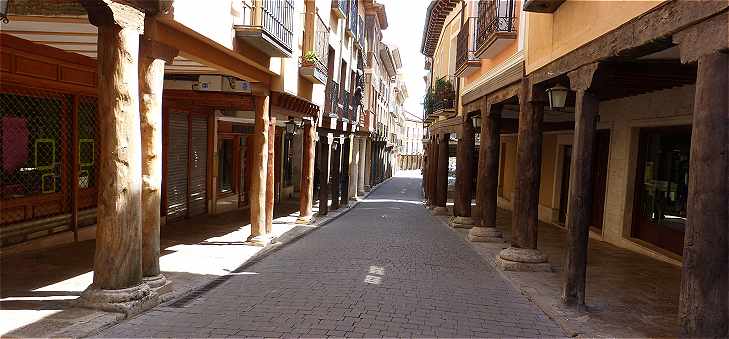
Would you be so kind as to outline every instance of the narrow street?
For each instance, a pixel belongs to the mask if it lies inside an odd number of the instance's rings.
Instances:
[[[194,298],[172,301],[100,333],[103,337],[139,337],[306,336],[399,337],[422,336],[431,337],[564,336],[559,327],[505,281],[451,230],[430,215],[421,202],[420,177],[401,175],[383,184],[348,213],[329,224],[253,264],[217,280],[211,289]]]

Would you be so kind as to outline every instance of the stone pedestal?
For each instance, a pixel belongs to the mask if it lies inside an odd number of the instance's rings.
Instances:
[[[475,219],[471,217],[467,217],[457,216],[449,219],[449,225],[454,228],[465,228],[469,229],[473,227],[477,223]]]
[[[76,306],[101,310],[111,312],[123,313],[127,318],[134,315],[141,313],[154,307],[160,303],[159,295],[154,291],[145,283],[140,284],[132,287],[121,289],[108,290],[104,289],[96,289],[93,285],[81,294],[80,298],[76,302]]]
[[[496,260],[497,265],[504,271],[515,271],[538,272],[551,272],[551,267],[547,260],[547,257],[540,251],[536,249],[529,249],[510,247],[509,248],[502,250]]]
[[[437,206],[433,206],[432,210],[432,214],[438,216],[445,216],[449,215],[449,211],[447,207]]]
[[[471,242],[491,242],[500,243],[504,242],[502,232],[493,227],[476,226],[478,227],[474,227],[469,231],[468,238]]]

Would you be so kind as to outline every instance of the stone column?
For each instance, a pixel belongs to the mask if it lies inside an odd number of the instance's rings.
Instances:
[[[510,247],[500,252],[497,262],[503,270],[508,270],[546,271],[551,270],[545,255],[537,249],[538,203],[541,163],[542,127],[545,101],[544,92],[540,87],[532,86],[528,78],[523,78],[519,95],[520,108],[518,134],[516,180],[516,188],[513,207],[512,226],[512,239]]]
[[[251,162],[252,164],[250,192],[250,211],[251,233],[247,241],[257,245],[265,245],[270,241],[266,231],[266,198],[268,171],[269,154],[268,150],[269,144],[269,114],[270,96],[256,96],[255,101],[256,107],[252,157]]]
[[[481,105],[481,129],[477,185],[477,207],[480,217],[479,225],[469,230],[469,239],[473,242],[503,242],[502,234],[496,227],[497,204],[498,194],[498,184],[500,149],[500,125],[502,105],[491,105],[483,98]]]
[[[332,152],[330,165],[331,167],[330,192],[331,198],[331,210],[335,210],[339,209],[340,205],[340,193],[341,189],[340,185],[341,175],[342,147],[342,140],[341,136],[337,136],[334,141],[332,145]]]
[[[266,179],[266,190],[265,194],[266,202],[266,233],[270,236],[272,229],[272,223],[274,210],[275,188],[275,158],[277,155],[275,151],[276,137],[276,118],[272,116],[269,119],[268,153]]]
[[[475,142],[474,129],[471,117],[465,116],[462,126],[462,133],[457,145],[456,184],[456,202],[454,205],[454,217],[449,224],[454,227],[465,228],[472,228],[475,223],[471,215],[471,204],[473,193],[473,177],[474,179],[473,167]]]
[[[315,169],[315,152],[316,142],[315,138],[316,128],[311,120],[305,119],[302,132],[303,136],[303,152],[300,189],[299,206],[300,215],[298,219],[299,223],[307,223],[311,220],[312,214],[313,185]]]
[[[437,168],[436,172],[435,205],[436,206],[433,210],[433,215],[448,215],[447,203],[448,197],[447,198],[448,190],[448,173],[449,151],[449,134],[446,133],[439,136],[438,138],[438,151],[436,164]]]
[[[367,150],[366,152],[367,144],[367,138],[361,138],[359,144],[359,152],[358,156],[359,162],[358,178],[357,183],[357,192],[359,196],[364,196],[365,190],[366,164],[366,158]]]
[[[688,184],[689,188],[687,206],[687,222],[684,243],[681,291],[679,302],[679,320],[683,334],[692,337],[727,337],[728,300],[728,280],[729,184],[729,106],[728,98],[729,78],[729,54],[718,52],[699,56],[695,94]]]
[[[437,204],[437,195],[436,191],[437,185],[438,154],[438,139],[437,135],[431,136],[430,149],[430,155],[428,175],[428,192],[429,190],[428,199],[428,203],[431,208],[435,208]]]
[[[96,242],[93,283],[79,298],[80,305],[105,310],[133,314],[156,305],[159,301],[158,295],[143,281],[142,252],[142,159],[139,90],[138,82],[139,64],[139,37],[143,32],[144,14],[132,7],[120,4],[91,1],[81,1],[86,9],[91,23],[98,27],[98,98],[100,150]]]
[[[349,200],[349,185],[351,165],[352,161],[351,144],[351,135],[345,135],[342,140],[342,148],[341,146],[342,153],[340,175],[341,176],[340,181],[341,188],[340,189],[340,205],[343,207],[347,207]]]
[[[148,285],[159,293],[165,293],[170,291],[168,281],[160,271],[159,259],[160,253],[160,223],[161,207],[163,138],[162,129],[162,99],[165,62],[171,62],[179,51],[155,42],[144,37],[140,42],[139,79],[140,112],[141,134],[142,164],[142,261],[143,279]]]
[[[328,203],[330,186],[329,183],[330,170],[329,172],[330,150],[331,140],[328,134],[320,134],[319,141],[320,146],[319,163],[319,210],[318,214],[322,216],[327,215],[329,209]]]
[[[573,139],[573,145],[566,224],[567,228],[567,248],[564,261],[562,302],[567,305],[585,306],[585,293],[589,231],[591,220],[593,180],[593,169],[594,149],[599,101],[597,97],[589,91],[598,64],[591,64],[569,73],[570,86],[576,93],[575,118],[575,127]]]
[[[359,156],[359,145],[360,139],[356,137],[352,138],[351,148],[352,160],[350,163],[349,186],[348,189],[348,199],[355,201],[357,200],[358,185],[359,173],[359,165],[360,161]]]

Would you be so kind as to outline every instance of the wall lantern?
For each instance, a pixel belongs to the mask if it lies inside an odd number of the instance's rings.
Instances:
[[[481,127],[481,118],[483,118],[479,115],[475,115],[471,117],[472,121],[472,126],[473,124],[474,129],[479,130]]]
[[[285,123],[285,127],[286,133],[291,134],[296,134],[297,125],[296,124],[293,118],[291,118]]]
[[[569,89],[559,84],[551,88],[546,90],[549,100],[549,105],[552,110],[563,110],[565,106],[568,90]]]
[[[4,24],[5,24],[9,23],[9,19],[7,17],[9,0],[0,0],[0,21]]]

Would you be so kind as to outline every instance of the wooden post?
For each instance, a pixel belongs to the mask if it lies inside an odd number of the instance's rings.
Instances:
[[[331,199],[331,210],[335,210],[339,209],[340,205],[340,193],[341,187],[340,183],[341,177],[342,146],[341,136],[337,136],[339,137],[335,137],[335,141],[332,145],[332,158],[330,163],[331,169],[330,191]]]
[[[591,64],[569,73],[570,83],[572,90],[576,91],[575,120],[575,127],[573,141],[573,152],[570,176],[566,225],[567,229],[567,248],[564,261],[562,302],[567,305],[574,305],[582,307],[585,303],[585,293],[589,228],[591,221],[594,148],[599,101],[593,93],[588,92],[593,80],[597,64]]]
[[[160,290],[167,283],[167,279],[161,274],[159,262],[160,250],[160,229],[162,178],[163,139],[162,130],[162,101],[165,63],[170,62],[178,54],[176,50],[152,41],[146,38],[142,38],[140,46],[139,87],[140,105],[142,168],[142,262],[144,281],[151,287],[161,292],[169,292]]]
[[[276,117],[271,116],[269,117],[268,142],[268,150],[266,185],[266,190],[265,194],[266,202],[266,233],[269,234],[272,232],[272,224],[274,208],[274,203],[276,184],[275,173],[276,175],[275,166],[276,154],[275,150],[276,136]]]
[[[341,187],[340,200],[340,205],[344,207],[348,206],[349,196],[349,182],[350,176],[349,171],[351,168],[351,161],[352,157],[351,146],[351,136],[346,135],[343,138],[341,150],[342,154],[341,156],[340,183]]]
[[[357,185],[357,195],[363,196],[365,192],[366,160],[365,161],[366,155],[366,150],[367,138],[361,138],[359,144],[359,152],[358,157],[359,165]]]
[[[429,201],[429,205],[433,208],[435,208],[437,204],[437,180],[438,158],[438,136],[434,134],[431,138],[430,148],[431,156],[429,163]]]
[[[457,144],[456,183],[456,197],[454,207],[454,218],[450,224],[454,227],[469,228],[473,227],[474,222],[471,216],[471,204],[473,193],[473,177],[474,179],[473,167],[475,142],[474,129],[471,117],[465,116],[462,125],[462,134]]]
[[[477,207],[480,217],[479,226],[473,228],[469,233],[469,239],[473,242],[503,242],[501,231],[496,229],[496,222],[498,191],[499,162],[500,154],[500,123],[503,105],[492,105],[482,98],[481,107],[481,132],[477,184]]]
[[[520,271],[551,270],[544,254],[537,250],[538,203],[541,163],[542,127],[545,101],[544,92],[540,87],[531,85],[529,78],[523,78],[519,95],[520,106],[517,153],[516,188],[513,207],[511,247],[500,252],[497,262],[502,269]]]
[[[257,96],[255,99],[256,110],[253,140],[254,142],[251,163],[252,172],[250,190],[250,211],[251,233],[247,241],[259,245],[266,245],[269,241],[266,232],[266,196],[267,190],[269,154],[268,150],[269,144],[269,114],[270,96]]]
[[[80,296],[81,305],[129,314],[153,306],[159,299],[142,280],[142,164],[138,77],[139,36],[143,33],[144,14],[133,7],[117,3],[109,3],[94,1],[81,1],[88,13],[90,22],[98,28],[98,98],[100,149],[96,241],[93,284]]]
[[[436,177],[436,206],[432,212],[436,215],[447,215],[448,213],[447,205],[448,183],[449,146],[449,134],[446,133],[439,136],[438,145],[438,153]]]
[[[329,207],[328,204],[330,185],[329,186],[330,174],[329,167],[331,142],[328,134],[321,134],[319,138],[320,147],[319,162],[318,166],[320,170],[319,173],[319,210],[318,214],[323,216],[328,214]]]
[[[727,88],[729,88],[729,57],[727,53],[716,52],[699,57],[695,95],[688,183],[689,187],[687,206],[687,221],[684,245],[681,290],[679,302],[679,321],[684,335],[692,337],[727,337],[728,299],[728,264],[729,174],[729,106]]]
[[[312,213],[313,186],[315,159],[315,151],[316,143],[315,138],[316,128],[311,120],[305,119],[303,129],[303,153],[301,177],[300,192],[300,215],[297,221],[305,223],[311,220]]]
[[[368,192],[371,188],[371,184],[373,179],[372,177],[373,155],[373,150],[372,139],[367,139],[366,143],[365,158],[365,163],[366,169],[364,180],[364,186],[365,184],[364,190]]]
[[[349,200],[356,201],[358,190],[359,166],[360,160],[359,143],[360,139],[356,137],[351,137],[350,142],[351,156],[349,176],[348,196]]]

